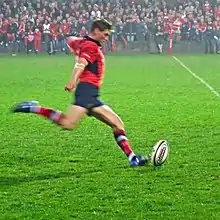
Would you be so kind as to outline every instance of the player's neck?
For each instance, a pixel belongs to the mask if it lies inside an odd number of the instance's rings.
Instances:
[[[89,37],[98,42],[99,42],[93,34],[89,34],[88,37]]]

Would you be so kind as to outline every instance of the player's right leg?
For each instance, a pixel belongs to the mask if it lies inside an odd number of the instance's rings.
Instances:
[[[12,108],[12,112],[15,113],[31,113],[40,115],[46,118],[61,127],[65,129],[69,130],[75,127],[83,116],[87,113],[87,109],[80,106],[75,105],[71,105],[68,110],[66,114],[63,113],[57,110],[41,106],[39,104],[37,101],[25,101],[20,103],[19,103]]]
[[[131,147],[127,137],[126,134],[123,121],[121,119],[109,106],[105,105],[97,99],[96,100],[96,105],[97,107],[92,108],[91,111],[91,115],[103,122],[112,128],[114,136],[115,139],[118,145],[128,158],[131,166],[142,166],[148,163],[147,159],[141,155],[136,155],[133,151]]]

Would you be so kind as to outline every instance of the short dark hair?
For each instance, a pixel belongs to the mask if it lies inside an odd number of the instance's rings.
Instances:
[[[111,23],[104,19],[100,19],[95,21],[92,23],[91,30],[92,33],[97,27],[100,31],[111,30],[112,30],[113,27]]]

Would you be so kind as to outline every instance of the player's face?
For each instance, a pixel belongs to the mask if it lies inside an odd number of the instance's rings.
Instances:
[[[97,32],[98,38],[98,40],[102,43],[106,42],[108,39],[111,33],[111,31],[110,30],[106,30],[102,31],[98,30]]]

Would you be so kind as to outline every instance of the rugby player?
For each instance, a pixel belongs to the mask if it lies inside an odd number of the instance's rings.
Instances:
[[[53,122],[64,129],[70,130],[77,126],[81,118],[85,115],[92,116],[111,127],[114,137],[118,145],[127,157],[131,166],[140,166],[144,165],[149,161],[142,155],[136,155],[132,149],[127,138],[123,121],[121,119],[112,109],[101,101],[99,92],[104,75],[105,63],[105,59],[101,49],[102,43],[106,42],[112,31],[112,24],[103,19],[92,22],[91,33],[87,36],[81,38],[71,37],[66,40],[70,51],[76,55],[76,62],[71,75],[71,79],[69,83],[65,85],[65,90],[69,92],[74,92],[74,102],[70,105],[66,114],[63,113],[57,110],[46,107],[40,106],[37,101],[24,101],[15,105],[12,111],[15,113],[34,113],[42,116]]]

